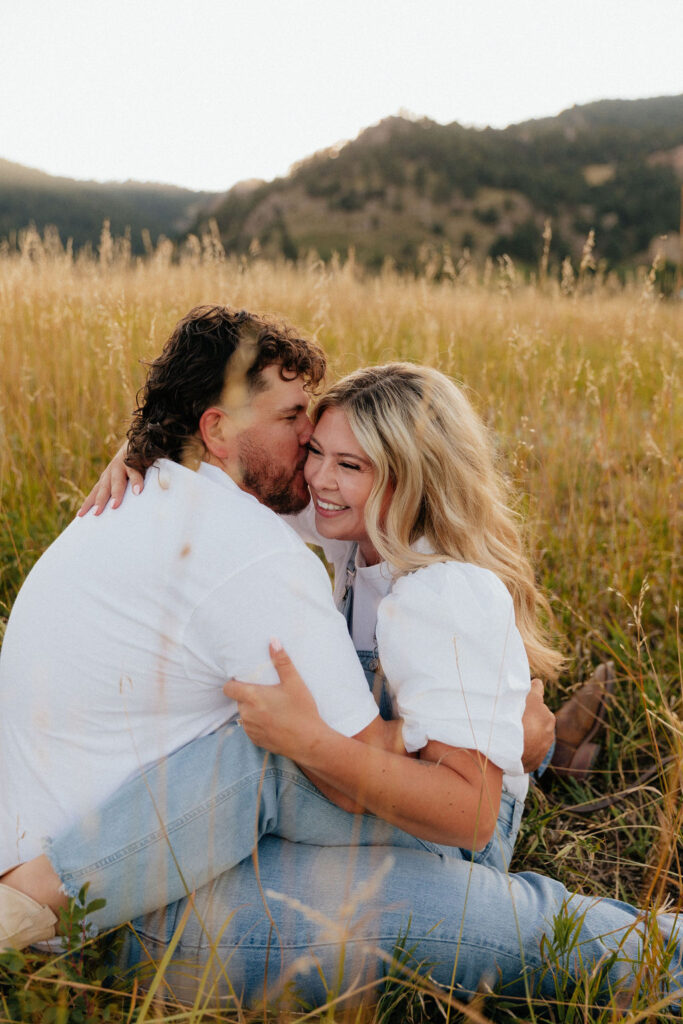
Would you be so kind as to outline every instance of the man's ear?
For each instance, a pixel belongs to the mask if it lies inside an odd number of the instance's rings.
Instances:
[[[204,411],[199,420],[199,430],[201,438],[207,451],[216,458],[223,461],[232,457],[234,453],[234,445],[235,429],[230,419],[222,409],[212,406]]]

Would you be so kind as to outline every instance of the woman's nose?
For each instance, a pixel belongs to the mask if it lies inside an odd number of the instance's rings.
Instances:
[[[325,458],[309,458],[307,465],[307,479],[317,491],[330,490],[336,488],[336,483],[330,461]]]

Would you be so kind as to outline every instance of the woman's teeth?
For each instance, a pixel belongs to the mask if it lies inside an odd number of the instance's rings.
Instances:
[[[317,502],[318,507],[324,510],[331,511],[337,511],[342,510],[348,507],[348,506],[339,505],[319,500]]]

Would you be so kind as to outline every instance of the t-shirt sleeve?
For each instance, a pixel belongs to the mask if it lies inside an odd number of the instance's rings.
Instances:
[[[217,678],[223,680],[233,677],[243,681],[271,685],[279,680],[270,660],[268,648],[270,639],[278,638],[314,696],[320,714],[327,724],[348,737],[365,728],[377,716],[378,711],[352,644],[344,618],[334,607],[327,573],[317,557],[302,547],[300,551],[271,554],[242,569],[210,593],[195,610],[184,632],[185,668],[195,680],[215,687]]]
[[[377,636],[380,660],[399,712],[404,719],[403,736],[407,750],[420,750],[431,738],[459,748],[479,750],[506,773],[522,774],[523,727],[522,717],[530,684],[530,673],[524,645],[515,624],[513,602],[504,584],[492,572],[456,562],[438,563],[398,579],[391,593],[383,600],[378,611]]]

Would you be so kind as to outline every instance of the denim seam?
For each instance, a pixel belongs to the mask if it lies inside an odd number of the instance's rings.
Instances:
[[[358,944],[379,944],[395,940],[397,933],[394,928],[387,931],[371,935],[354,936],[353,934],[346,935],[343,940],[323,940],[315,938],[305,939],[274,946],[272,941],[243,939],[235,942],[218,942],[217,950],[263,949],[295,951],[300,950],[309,952],[313,949],[335,948],[341,945]],[[476,942],[462,938],[457,931],[452,937],[439,937],[432,934],[423,939],[421,943],[452,946],[457,943],[459,956],[463,950],[485,951],[496,957],[504,958],[517,962],[521,958],[518,951],[511,952],[509,948],[498,947],[487,941]],[[532,955],[525,949],[524,954],[524,967],[534,969],[542,966],[544,962],[538,955]],[[136,933],[148,940],[163,945],[157,936],[145,932],[144,928],[136,924]],[[213,949],[213,944],[201,942],[191,944],[193,949]]]
[[[61,871],[54,850],[54,840],[46,839],[44,843],[44,849],[65,886],[68,881],[88,876],[94,871],[127,858],[145,847],[169,836],[179,828],[215,810],[227,799],[251,785],[254,775],[242,779],[228,790],[223,790],[189,812],[133,842],[111,854],[76,871]],[[294,773],[286,773],[281,769],[273,767],[265,771],[264,779],[276,776],[289,778],[295,783],[301,779]],[[261,778],[261,771],[257,776]]]

